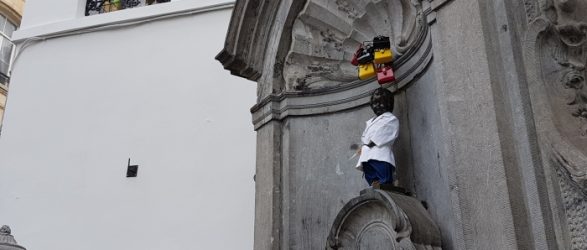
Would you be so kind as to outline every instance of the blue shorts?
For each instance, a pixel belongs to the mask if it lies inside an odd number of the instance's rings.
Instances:
[[[380,161],[374,160],[369,160],[362,163],[364,175],[367,182],[370,186],[375,181],[379,181],[380,184],[393,184],[393,174],[396,168],[391,164],[387,162]]]

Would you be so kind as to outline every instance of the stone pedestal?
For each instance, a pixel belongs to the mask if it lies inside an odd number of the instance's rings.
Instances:
[[[362,191],[360,196],[353,198],[344,206],[336,217],[330,231],[326,249],[414,249],[441,250],[441,240],[440,231],[420,202],[412,197],[392,192],[369,188]]]

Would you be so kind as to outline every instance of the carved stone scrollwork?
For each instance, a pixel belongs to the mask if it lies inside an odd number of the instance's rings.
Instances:
[[[540,14],[539,2],[538,4],[537,0],[524,0],[524,3],[526,11],[526,15],[528,23],[530,23],[540,16],[541,12]]]
[[[0,228],[0,250],[27,250],[23,247],[18,245],[15,239],[14,238],[11,234],[11,228],[5,225]]]
[[[580,170],[569,168],[569,162],[559,154],[555,154],[553,161],[558,179],[558,183],[560,187],[561,198],[564,206],[570,241],[569,246],[570,249],[577,250],[587,249],[587,192],[586,194],[587,181],[585,178],[585,173],[580,174]],[[570,170],[574,170],[575,172],[570,172]]]
[[[552,154],[552,162],[554,166],[560,168],[556,170],[559,177],[565,176],[564,181],[572,181],[574,186],[584,194],[587,192],[587,84],[586,80],[587,50],[587,16],[580,14],[587,10],[587,2],[570,0],[556,0],[547,2],[544,9],[546,14],[535,26],[537,27],[535,57],[538,61],[538,81],[543,83],[543,87],[534,96],[535,109],[538,113],[534,116],[539,117],[538,124],[544,132],[546,153]],[[572,208],[572,203],[565,205],[568,213]],[[562,190],[565,184],[561,181],[560,185]]]
[[[566,122],[558,122],[557,127],[563,134],[568,134],[568,139],[579,148],[587,148],[587,95],[586,71],[585,67],[587,63],[587,17],[578,14],[587,11],[587,1],[557,0],[546,6],[554,15],[545,19],[548,23],[546,28],[541,37],[540,53],[542,53],[541,57],[542,75],[546,82],[559,84],[549,84],[548,88],[550,101],[555,112],[556,120]]]
[[[371,40],[378,35],[389,36],[393,45],[400,54],[407,54],[410,48],[415,45],[423,24],[420,1],[400,0],[385,1],[379,0],[356,1],[338,0],[308,0],[306,5],[294,23],[290,50],[286,57],[283,72],[287,90],[314,90],[340,86],[357,80],[357,68],[349,63],[353,54],[362,42]]]
[[[346,110],[366,104],[369,99],[369,93],[379,86],[374,78],[365,80],[358,80],[357,67],[349,63],[356,50],[362,42],[371,40],[378,35],[389,36],[396,53],[393,65],[396,81],[386,86],[392,92],[399,91],[422,76],[432,61],[432,41],[425,15],[430,14],[430,9],[422,10],[422,0],[365,0],[361,1],[339,0],[307,0],[296,9],[291,20],[291,24],[287,23],[287,33],[280,36],[280,51],[266,55],[265,58],[275,58],[275,64],[269,62],[263,77],[269,77],[268,68],[274,69],[271,84],[261,84],[258,90],[266,95],[251,109],[255,130],[274,120],[280,120],[290,116],[302,116],[336,112]],[[267,83],[265,78],[261,78],[261,82]]]
[[[379,190],[365,189],[360,196],[349,201],[341,210],[335,220],[328,238],[327,249],[441,249],[440,232],[418,200],[413,198]]]
[[[540,144],[544,165],[549,167],[545,170],[554,181],[552,189],[560,191],[559,195],[553,196],[551,201],[556,220],[560,219],[561,229],[566,232],[561,234],[560,248],[569,249],[587,249],[587,243],[587,141],[587,35],[587,18],[584,14],[587,10],[587,1],[565,0],[540,0],[541,15],[528,26],[526,55],[529,84],[532,109]]]
[[[562,81],[565,88],[570,89],[574,92],[574,95],[567,104],[575,107],[572,113],[573,116],[578,117],[587,118],[587,87],[585,81],[585,67],[572,67],[564,76]],[[586,135],[587,131],[581,129],[581,135],[584,136]]]

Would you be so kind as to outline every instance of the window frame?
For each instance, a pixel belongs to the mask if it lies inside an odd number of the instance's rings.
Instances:
[[[113,12],[128,9],[143,7],[154,5],[158,4],[171,2],[171,0],[85,0],[84,16],[91,16]]]

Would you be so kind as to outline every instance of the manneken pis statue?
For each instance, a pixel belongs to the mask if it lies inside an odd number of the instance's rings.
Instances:
[[[396,167],[394,154],[392,150],[394,142],[398,136],[399,128],[399,121],[392,112],[394,107],[394,97],[390,90],[383,88],[378,88],[372,93],[370,105],[376,116],[366,121],[366,127],[361,137],[361,141],[362,145],[359,149],[360,156],[356,168],[364,172],[364,176],[369,185],[375,188],[379,188],[380,184],[393,185],[393,175]]]

